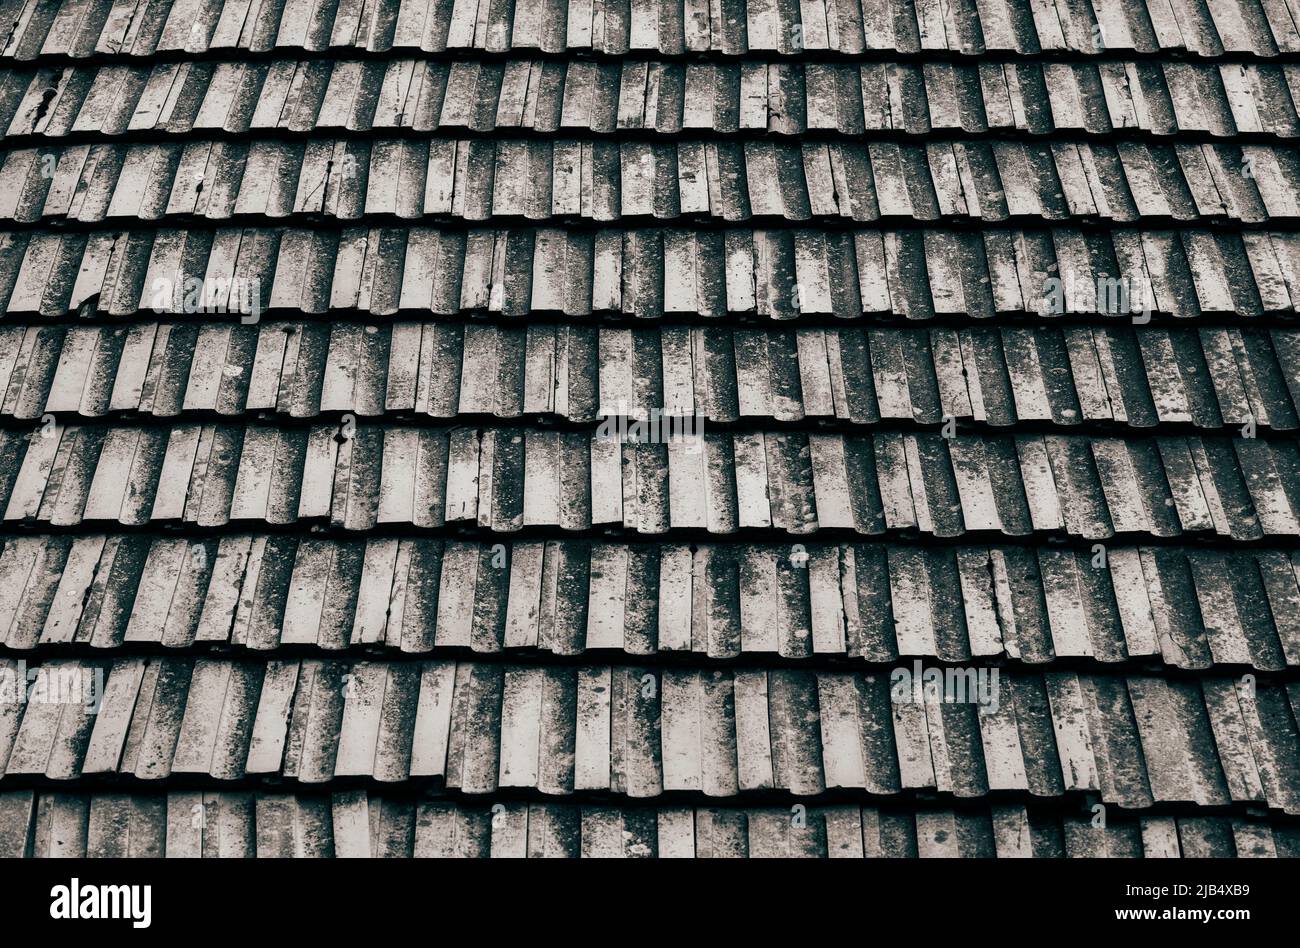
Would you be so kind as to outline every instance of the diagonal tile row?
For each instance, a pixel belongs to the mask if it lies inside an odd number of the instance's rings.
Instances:
[[[652,50],[674,55],[709,52],[730,56],[752,53],[805,56],[884,50],[907,53],[1060,52],[1100,54],[1110,51],[1184,51],[1205,57],[1240,52],[1263,57],[1300,50],[1300,31],[1286,4],[1264,0],[1191,0],[1173,5],[1162,0],[1090,0],[1084,3],[995,0],[946,4],[930,0],[892,0],[888,5],[839,0],[834,4],[735,0],[551,0],[516,4],[489,0],[432,0],[428,3],[346,4],[321,8],[310,0],[258,4],[185,0],[149,5],[140,0],[85,6],[74,1],[8,0],[4,20],[13,23],[0,54],[22,61],[45,57],[152,56],[158,53],[196,54],[229,48],[258,52],[276,49],[332,50],[342,47],[381,52],[393,49],[577,52],[588,51],[611,55]]]
[[[519,328],[460,322],[404,322],[376,325],[345,321],[236,323],[228,322],[0,326],[0,416],[34,420],[50,412],[96,418],[124,412],[166,418],[199,411],[234,417],[251,411],[309,418],[338,411],[366,416],[413,413],[441,418],[488,415],[503,418],[555,416],[571,422],[592,423],[602,417],[700,416],[710,422],[729,423],[745,420],[942,423],[946,418],[1002,426],[1031,421],[1063,426],[1115,423],[1142,428],[1180,422],[1211,429],[1232,425],[1287,431],[1300,427],[1300,330],[1226,327],[1191,329],[1086,327],[780,330],[685,327],[617,328],[534,322]]]
[[[420,427],[358,423],[345,417],[338,425],[190,424],[163,426],[57,425],[52,419],[32,433],[0,431],[0,503],[4,521],[69,526],[84,523],[185,523],[207,528],[251,520],[280,525],[321,520],[351,532],[394,523],[432,529],[457,524],[510,533],[527,527],[620,528],[650,535],[688,527],[723,535],[763,528],[801,536],[829,529],[872,535],[908,530],[943,538],[987,530],[1020,537],[1043,531],[1094,540],[1135,533],[1169,537],[1198,534],[1243,540],[1300,535],[1300,447],[1294,437],[1108,437],[1073,435],[1003,435],[877,432],[868,435],[770,431],[703,432],[696,419],[654,421],[621,429],[613,420],[592,432],[514,427]]]
[[[1295,758],[1300,685],[1241,678],[1168,679],[1143,675],[1009,672],[972,667],[948,670],[932,685],[903,667],[888,674],[734,669],[696,670],[617,666],[525,666],[463,662],[300,660],[240,661],[217,659],[119,657],[110,661],[53,660],[34,667],[4,659],[0,679],[11,692],[0,706],[0,775],[68,781],[102,773],[155,781],[188,775],[232,780],[265,776],[312,784],[359,777],[384,783],[418,780],[476,795],[512,788],[558,795],[601,791],[641,799],[676,793],[730,798],[766,790],[804,798],[839,789],[888,796],[930,791],[970,798],[1008,790],[1046,798],[1077,791],[1129,809],[1176,802],[1212,806],[1258,802],[1294,815],[1300,808],[1300,763]]]
[[[891,545],[736,545],[632,544],[554,540],[495,545],[410,538],[351,540],[242,535],[207,540],[93,535],[78,537],[9,537],[0,553],[0,646],[17,651],[76,645],[108,650],[125,646],[347,649],[392,649],[416,655],[458,650],[568,656],[594,652],[729,659],[758,656],[787,659],[859,658],[878,663],[919,656],[951,662],[1001,657],[1032,664],[1082,658],[1104,663],[1136,659],[1196,670],[1227,663],[1271,671],[1300,665],[1300,553],[1135,547],[1079,552],[1050,548],[964,546],[925,548]]]
[[[346,791],[325,795],[232,792],[110,793],[83,794],[18,792],[0,793],[0,857],[179,858],[461,857],[466,858],[619,857],[990,858],[1121,858],[1300,857],[1300,830],[1290,824],[1224,816],[1114,816],[1096,827],[1091,816],[1012,804],[954,810],[937,807],[884,809],[851,805],[796,809],[616,806],[504,802],[492,805],[406,799]]]
[[[402,312],[590,315],[594,313],[715,318],[737,313],[775,319],[823,316],[922,319],[1071,314],[1102,322],[1139,322],[1153,313],[1182,317],[1294,315],[1300,304],[1300,236],[1290,231],[1009,229],[781,230],[586,229],[582,228],[438,229],[403,227],[170,229],[83,233],[0,233],[0,311],[10,315],[184,313],[201,317],[269,308],[316,314],[348,309],[386,316]]]
[[[319,129],[371,130],[405,128],[418,132],[465,129],[483,132],[522,128],[545,134],[567,129],[606,134],[627,131],[803,134],[815,131],[851,135],[887,131],[923,136],[938,131],[1097,134],[1134,130],[1163,135],[1198,132],[1222,138],[1244,133],[1292,138],[1300,134],[1300,65],[1262,63],[981,61],[977,66],[948,63],[738,63],[654,61],[453,60],[300,60],[196,62],[0,70],[0,115],[14,116],[0,136],[58,138],[71,134],[118,136],[142,132],[309,132]]]
[[[1300,218],[1300,155],[1292,145],[1248,144],[1045,142],[931,140],[925,143],[738,140],[657,142],[565,139],[311,139],[303,141],[203,141],[52,146],[0,152],[0,220],[90,222],[321,214],[346,220],[385,214],[411,219],[440,215],[475,221],[498,219],[615,221],[684,219],[806,221],[814,218],[925,221],[1094,218],[1117,222],[1223,219],[1253,223]]]

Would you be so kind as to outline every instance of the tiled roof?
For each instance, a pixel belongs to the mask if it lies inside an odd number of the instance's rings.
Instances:
[[[645,225],[655,221],[804,222],[815,219],[1020,222],[1059,221],[1074,218],[1146,225],[1227,219],[1250,224],[1292,222],[1300,215],[1300,162],[1292,145],[1038,143],[928,139],[926,145],[888,141],[688,141],[683,134],[670,143],[560,138],[540,140],[466,138],[349,140],[330,138],[246,143],[196,140],[131,145],[91,144],[7,150],[0,159],[0,186],[9,197],[0,206],[0,222],[73,221],[131,227],[140,221],[216,221],[315,214],[342,220],[462,216],[466,221],[616,222]]]
[[[1090,818],[1017,803],[950,809],[832,805],[808,808],[797,832],[787,811],[769,807],[636,807],[508,802],[491,805],[422,801],[350,790],[323,796],[240,792],[182,792],[128,794],[0,793],[0,832],[6,846],[1,856],[31,855],[110,857],[359,857],[695,857],[1042,857],[1297,857],[1300,843],[1294,826],[1229,816],[1117,816],[1102,829],[1093,828]]]
[[[0,693],[0,855],[1300,856],[1300,16],[1291,0],[832,0],[310,0],[0,0]]]
[[[106,665],[103,703],[92,717],[82,705],[29,704],[16,725],[3,776],[45,776],[59,782],[119,773],[149,783],[187,774],[229,780],[262,775],[315,785],[350,776],[394,784],[421,778],[470,795],[520,788],[562,797],[594,790],[637,799],[695,793],[742,802],[759,791],[785,791],[795,800],[835,790],[860,790],[874,797],[908,796],[929,789],[967,799],[1015,789],[1035,798],[1084,791],[1127,810],[1171,803],[1262,803],[1292,815],[1300,809],[1300,768],[1294,758],[1300,688],[1260,683],[1249,694],[1238,678],[1206,675],[1195,681],[1146,675],[1010,672],[1000,684],[996,710],[965,704],[899,701],[886,674],[775,669],[484,664],[474,661],[161,658],[80,661],[81,667]]]
[[[416,427],[361,424],[349,436],[337,425],[280,427],[254,423],[161,424],[145,426],[67,426],[37,437],[0,432],[0,448],[16,470],[0,488],[4,525],[187,524],[208,528],[254,521],[278,525],[324,523],[353,532],[389,525],[437,528],[465,525],[507,534],[531,527],[571,531],[612,526],[640,534],[662,534],[678,528],[739,536],[761,529],[784,535],[876,536],[898,532],[943,538],[980,534],[1087,539],[1201,536],[1253,540],[1300,536],[1300,457],[1295,439],[1050,435],[944,437],[937,433],[826,434],[756,430],[708,433],[697,439],[655,444],[623,443],[587,432],[508,427]]]
[[[4,131],[5,139],[118,136],[257,133],[290,142],[321,128],[353,133],[386,130],[567,134],[672,141],[681,134],[725,133],[734,140],[796,137],[863,146],[858,136],[870,130],[876,140],[924,141],[931,132],[965,137],[987,132],[1033,136],[1064,132],[1087,141],[1125,132],[1129,141],[1144,141],[1139,132],[1203,142],[1230,137],[1258,142],[1295,137],[1300,128],[1293,96],[1300,97],[1300,72],[1294,64],[1141,60],[1059,61],[982,57],[978,64],[945,61],[827,62],[724,62],[631,58],[602,61],[513,58],[503,59],[210,59],[143,65],[124,60],[110,65],[70,65],[0,70],[0,100],[14,116]]]
[[[1300,35],[1285,3],[1274,0],[1194,0],[1172,4],[1158,0],[1077,3],[992,0],[944,4],[931,0],[893,0],[885,5],[839,0],[832,4],[802,4],[784,0],[551,0],[518,5],[500,0],[351,0],[323,7],[309,0],[207,3],[192,0],[156,5],[133,0],[91,6],[75,1],[5,0],[4,20],[14,24],[0,53],[21,61],[49,57],[191,55],[231,49],[247,52],[353,49],[377,52],[406,49],[429,52],[542,50],[552,54],[592,52],[614,57],[642,51],[771,57],[878,51],[980,55],[991,52],[1100,54],[1109,51],[1182,52],[1209,57],[1232,53],[1267,58],[1300,50]]]
[[[1293,230],[1011,228],[739,229],[631,228],[414,228],[387,216],[385,226],[296,228],[250,227],[166,229],[38,228],[0,234],[0,293],[10,321],[40,316],[159,315],[186,310],[157,281],[243,281],[263,311],[320,314],[336,311],[373,314],[620,316],[717,323],[742,315],[769,320],[989,320],[996,316],[1051,323],[1087,313],[1098,328],[1128,324],[1115,309],[1126,297],[1098,293],[1097,278],[1132,281],[1124,314],[1216,320],[1238,315],[1274,317],[1273,327],[1292,326],[1300,293],[1300,239]],[[1048,279],[1060,279],[1059,307],[1042,293]]]
[[[1101,567],[1094,566],[1095,553],[1059,547],[886,544],[704,544],[546,540],[495,543],[415,538],[332,540],[289,534],[234,534],[203,540],[129,534],[9,537],[0,564],[0,643],[14,651],[163,646],[167,651],[230,645],[262,652],[296,645],[333,652],[362,647],[428,655],[450,650],[568,655],[607,651],[675,660],[677,652],[722,659],[783,658],[802,666],[844,667],[843,657],[881,664],[919,655],[952,662],[1004,657],[1029,665],[1088,658],[1088,665],[1131,661],[1205,670],[1224,665],[1274,671],[1300,665],[1299,554],[1273,549],[1231,551],[1169,546],[1114,546]]]
[[[1300,428],[1300,329],[1265,328],[1231,322],[1204,328],[1004,324],[906,327],[769,329],[726,324],[629,328],[547,320],[365,323],[346,318],[297,322],[269,318],[251,326],[174,317],[158,323],[102,319],[84,324],[0,325],[0,420],[31,420],[50,412],[98,419],[146,416],[189,421],[245,417],[335,421],[346,412],[361,418],[531,420],[593,424],[604,411],[649,420],[655,407],[674,416],[701,416],[706,423],[814,423],[866,435],[886,425],[914,432],[950,419],[980,432],[1040,429],[1059,432],[1239,434],[1248,421],[1280,433]]]

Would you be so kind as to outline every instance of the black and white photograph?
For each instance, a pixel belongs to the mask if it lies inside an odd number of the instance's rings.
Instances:
[[[771,915],[861,911],[937,925],[959,905],[1029,941],[1069,930],[1246,933],[1252,920],[1295,926],[1294,875],[1276,860],[1300,855],[1300,0],[0,0],[0,926],[8,933],[250,937],[388,937],[438,918],[433,937],[494,937],[562,910],[584,932],[690,927],[777,938]]]

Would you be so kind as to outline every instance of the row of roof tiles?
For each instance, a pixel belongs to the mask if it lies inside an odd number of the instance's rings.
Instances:
[[[208,540],[93,535],[78,537],[10,537],[0,553],[0,645],[15,651],[79,644],[102,650],[127,646],[346,649],[392,649],[415,654],[461,650],[569,655],[605,651],[641,655],[679,653],[720,660],[764,655],[794,660],[848,657],[883,663],[918,656],[949,661],[1003,657],[1030,664],[1086,658],[1105,663],[1139,658],[1197,670],[1227,664],[1274,670],[1300,665],[1300,553],[1121,547],[1083,553],[1051,548],[961,546],[932,549],[889,545],[700,545],[549,541],[493,544],[398,538],[340,541],[284,536],[233,536]]]
[[[1277,0],[1092,0],[1084,3],[993,0],[947,4],[931,0],[893,0],[885,5],[843,0],[833,5],[782,3],[771,0],[557,0],[512,4],[481,0],[433,0],[427,3],[400,3],[395,0],[357,0],[321,8],[309,0],[210,3],[188,0],[150,6],[143,0],[117,0],[112,5],[5,0],[2,18],[12,24],[0,55],[26,60],[44,56],[196,54],[215,49],[353,48],[377,51],[418,48],[426,51],[540,49],[550,52],[587,51],[618,55],[637,49],[676,54],[716,51],[726,55],[860,53],[869,50],[978,54],[990,50],[1102,53],[1108,50],[1183,50],[1210,57],[1228,52],[1267,56],[1300,50],[1300,32],[1286,4]]]
[[[730,424],[741,419],[820,420],[865,424],[910,420],[933,425],[950,418],[999,426],[1041,420],[1064,426],[1111,421],[1142,428],[1162,423],[1191,423],[1204,428],[1248,425],[1283,431],[1300,427],[1300,330],[1237,328],[910,328],[765,330],[718,327],[619,328],[537,323],[516,328],[477,323],[401,322],[376,326],[347,321],[300,323],[269,321],[258,324],[181,322],[76,326],[0,326],[0,416],[34,420],[49,412],[93,417],[136,412],[163,418],[189,413],[281,413],[298,419],[339,412],[369,416],[413,413],[443,418],[549,416],[588,424],[608,415],[647,419],[655,412]]]
[[[357,790],[324,795],[236,792],[106,793],[80,794],[13,791],[0,794],[0,856],[120,858],[199,857],[466,857],[471,858],[574,857],[769,857],[1012,858],[1110,857],[1115,858],[1300,857],[1300,832],[1292,825],[1233,816],[1111,816],[1099,827],[1091,814],[1049,811],[1014,803],[958,809],[821,806],[802,809],[617,806],[506,802],[491,805],[378,796]]]
[[[930,229],[840,231],[533,228],[439,230],[417,227],[285,229],[251,227],[82,233],[0,233],[0,312],[62,316],[78,310],[123,315],[144,311],[210,314],[265,307],[317,314],[348,308],[379,315],[418,311],[449,315],[471,310],[520,316],[533,313],[723,316],[735,312],[779,320],[809,316],[929,318],[1080,314],[1102,321],[1147,319],[1140,311],[1179,316],[1293,314],[1300,305],[1300,238],[1293,231],[992,229],[982,232]]]
[[[611,221],[692,219],[809,221],[814,218],[929,221],[1097,218],[1117,222],[1219,219],[1253,223],[1300,218],[1300,154],[1292,145],[973,141],[888,142],[694,141],[655,142],[563,139],[312,139],[305,141],[203,141],[55,146],[9,150],[0,157],[0,220],[136,221],[191,217],[205,222],[237,217],[318,214],[348,220],[383,214],[409,219],[448,216],[479,222],[499,218]]]
[[[852,135],[885,130],[920,135],[941,131],[1105,134],[1118,130],[1139,130],[1158,135],[1199,132],[1221,137],[1249,133],[1293,137],[1299,134],[1300,65],[1152,62],[1057,63],[984,61],[977,65],[789,63],[561,62],[520,59],[503,62],[397,60],[388,62],[349,60],[197,62],[0,70],[0,114],[12,115],[6,136],[120,135],[152,131],[187,134],[199,129],[225,132],[408,128],[418,132],[446,129],[616,132],[642,130],[674,135],[686,130],[797,135],[817,130]]]
[[[803,536],[830,529],[869,535],[912,530],[942,538],[987,531],[1018,536],[1044,532],[1094,539],[1139,533],[1168,537],[1199,534],[1244,540],[1300,535],[1300,448],[1294,438],[1044,436],[879,432],[869,435],[775,431],[701,432],[695,420],[658,419],[638,428],[611,421],[606,430],[566,431],[532,427],[441,428],[359,423],[345,418],[339,425],[181,424],[166,426],[43,425],[32,433],[0,431],[0,502],[4,521],[68,526],[83,523],[185,523],[207,528],[252,520],[281,524],[324,521],[350,531],[394,523],[429,528],[461,524],[509,533],[533,526],[580,530],[606,526],[653,534],[686,527],[723,535],[765,528]]]
[[[262,774],[313,785],[351,776],[382,782],[423,781],[477,795],[512,787],[555,795],[603,791],[643,799],[679,792],[731,798],[765,789],[807,798],[837,789],[889,796],[927,790],[973,798],[1004,790],[1056,798],[1066,792],[1097,793],[1103,803],[1141,809],[1168,803],[1262,803],[1291,814],[1300,811],[1300,763],[1295,758],[1300,685],[1211,676],[1190,680],[1134,675],[953,670],[955,681],[929,689],[891,674],[731,669],[697,670],[617,666],[545,667],[455,662],[297,660],[245,661],[119,657],[107,663],[56,659],[34,668],[5,660],[9,682],[33,681],[27,702],[0,704],[0,771],[6,779],[39,776],[64,782],[95,774],[131,775],[145,782],[192,774],[232,781]],[[96,706],[85,701],[99,675],[103,700]]]

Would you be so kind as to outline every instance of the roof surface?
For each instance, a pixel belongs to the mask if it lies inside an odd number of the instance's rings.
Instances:
[[[1300,845],[1300,4],[1276,0],[0,0],[0,856],[1294,856]]]

